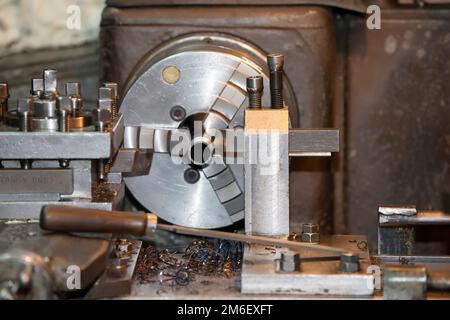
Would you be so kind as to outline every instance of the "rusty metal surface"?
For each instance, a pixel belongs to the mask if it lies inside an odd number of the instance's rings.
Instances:
[[[240,37],[255,44],[267,52],[282,52],[285,56],[286,63],[285,71],[294,89],[299,107],[299,123],[302,128],[332,127],[329,106],[332,101],[332,79],[335,51],[335,36],[333,16],[329,10],[318,7],[273,7],[269,9],[262,7],[228,7],[162,7],[121,9],[113,8],[106,8],[103,14],[101,34],[101,50],[103,66],[103,78],[124,85],[134,66],[145,53],[164,42],[182,34],[201,31],[224,32]],[[332,200],[331,201],[332,175],[329,171],[330,159],[314,159],[304,158],[292,160],[291,184],[291,229],[299,231],[303,222],[330,222],[331,218]]]
[[[382,30],[372,31],[365,29],[365,20],[352,18],[349,23],[347,70],[348,74],[347,93],[345,146],[345,197],[340,203],[348,215],[347,231],[368,234],[371,245],[375,243],[377,216],[377,207],[380,203],[391,204],[411,203],[425,210],[442,210],[444,206],[444,190],[450,181],[449,164],[450,110],[449,105],[450,79],[450,10],[411,10],[393,11],[383,10]]]

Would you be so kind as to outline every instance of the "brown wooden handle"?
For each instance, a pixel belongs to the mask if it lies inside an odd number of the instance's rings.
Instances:
[[[129,234],[137,236],[145,236],[148,232],[147,223],[148,221],[147,214],[140,212],[132,213],[128,212],[110,211],[69,206],[55,205],[43,206],[40,217],[40,227],[45,230],[64,232],[81,232],[104,233],[120,233]]]

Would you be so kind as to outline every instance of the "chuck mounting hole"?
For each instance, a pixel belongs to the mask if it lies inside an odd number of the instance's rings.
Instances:
[[[184,174],[184,178],[187,183],[193,184],[197,182],[200,178],[200,174],[198,170],[193,168],[189,168],[185,170]]]

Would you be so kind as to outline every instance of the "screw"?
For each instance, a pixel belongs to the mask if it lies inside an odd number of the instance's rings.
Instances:
[[[58,113],[58,117],[59,131],[63,132],[67,132],[70,131],[70,127],[71,107],[71,102],[69,97],[65,96],[59,96],[57,99],[56,105]]]
[[[66,83],[66,96],[68,96],[70,103],[71,115],[72,117],[76,117],[80,116],[82,108],[81,86],[82,85],[78,82],[70,82]]]
[[[320,234],[319,225],[317,224],[313,224],[309,223],[307,224],[303,224],[302,227],[302,237],[301,235],[302,242],[314,243],[318,243],[320,240]]]
[[[186,113],[185,109],[181,106],[177,105],[177,106],[172,107],[170,111],[170,117],[175,121],[182,121],[186,117]]]
[[[109,88],[112,90],[112,104],[111,113],[112,119],[116,119],[118,115],[118,84],[113,82],[106,82],[102,85],[104,85],[104,87]]]
[[[249,97],[249,108],[260,109],[262,108],[262,102],[263,80],[261,76],[255,76],[251,77],[248,77],[246,82],[247,86],[247,90]]]
[[[284,56],[281,54],[271,54],[267,56],[267,61],[269,69],[270,75],[270,82],[271,104],[271,108],[280,109],[284,107],[283,98],[283,76]]]
[[[348,252],[346,253],[341,254],[340,259],[340,264],[341,272],[346,273],[354,273],[359,271],[359,255],[351,252]]]

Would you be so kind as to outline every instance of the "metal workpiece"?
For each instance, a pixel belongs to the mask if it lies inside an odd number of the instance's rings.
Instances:
[[[245,229],[247,234],[281,237],[289,235],[289,162],[287,148],[287,134],[271,135],[262,135],[246,135],[246,148],[250,149],[255,140],[263,140],[270,145],[267,151],[270,152],[269,161],[265,163],[252,163],[251,156],[246,153],[245,158],[244,172],[245,176]]]
[[[3,121],[3,119],[6,115],[8,110],[8,103],[9,95],[8,84],[6,83],[0,83],[0,121]]]
[[[262,108],[262,102],[263,82],[263,78],[260,76],[254,76],[252,77],[248,77],[246,82],[248,95],[249,97],[249,108],[253,108],[258,109]]]
[[[383,270],[383,293],[384,299],[391,300],[422,300],[426,298],[427,284],[427,270],[425,267],[407,266],[401,267],[388,267]]]
[[[302,225],[301,241],[303,242],[314,243],[318,243],[320,240],[320,234],[319,225],[317,224],[308,223]]]
[[[30,130],[31,124],[30,119],[31,121],[31,117],[33,114],[33,99],[31,98],[21,98],[17,100],[17,107],[16,111],[19,119],[19,127],[20,131],[24,132],[28,132]]]
[[[351,253],[345,253],[341,254],[340,259],[340,271],[343,273],[354,273],[359,271],[359,256],[357,253],[353,253],[349,252]]]
[[[289,164],[288,141],[288,114],[286,109],[247,109],[245,113],[245,120],[244,139],[245,143],[244,164],[245,194],[245,230],[247,234],[281,237],[289,235]]]
[[[293,157],[302,156],[331,156],[332,153],[339,152],[340,147],[339,130],[337,129],[311,129],[289,128],[289,156]]]
[[[267,56],[267,63],[269,68],[270,76],[270,84],[271,104],[271,108],[279,109],[284,107],[283,92],[283,76],[284,70],[283,72],[284,62],[284,55],[280,54],[271,54]]]
[[[219,33],[197,33],[176,38],[163,44],[143,57],[124,87],[120,110],[124,118],[124,127],[139,127],[133,130],[139,139],[132,139],[131,145],[138,141],[139,148],[152,148],[155,152],[148,175],[124,178],[127,187],[136,200],[147,209],[158,214],[161,218],[179,225],[202,228],[217,228],[227,226],[243,218],[244,204],[243,192],[244,188],[243,164],[219,166],[210,164],[200,169],[199,178],[195,183],[190,183],[185,180],[185,173],[191,165],[175,163],[169,153],[171,149],[167,139],[177,136],[166,132],[177,129],[192,130],[191,119],[201,118],[201,126],[206,130],[244,128],[244,112],[248,105],[247,88],[247,78],[253,76],[261,76],[265,87],[269,87],[266,56],[260,49],[242,39]],[[292,103],[292,110],[296,110],[293,93],[289,88],[286,92],[286,100]],[[270,92],[262,92],[262,105],[270,105]],[[160,194],[160,190],[170,190],[172,201],[167,201]],[[232,174],[233,182],[228,174],[220,175],[227,167]],[[236,195],[236,184],[241,193]],[[152,107],[147,107],[150,100]]]

